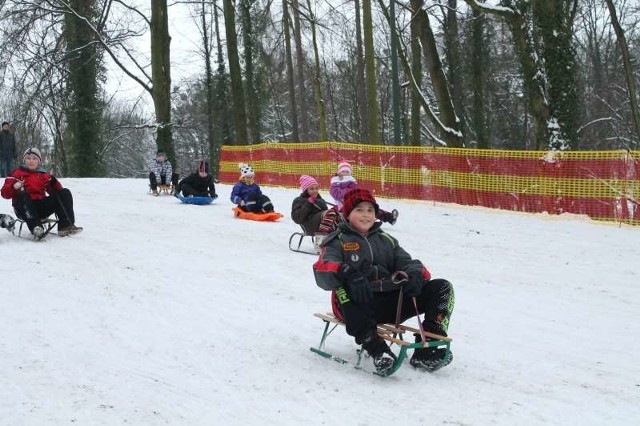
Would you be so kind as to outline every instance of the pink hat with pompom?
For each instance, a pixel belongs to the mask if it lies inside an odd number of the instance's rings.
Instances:
[[[352,174],[352,167],[348,162],[344,161],[343,161],[339,163],[337,171],[338,174],[344,172],[345,172],[350,175]]]

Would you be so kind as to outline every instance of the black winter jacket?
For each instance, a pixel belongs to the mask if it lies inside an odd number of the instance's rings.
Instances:
[[[294,222],[302,226],[306,234],[313,234],[318,231],[322,216],[322,212],[327,210],[328,206],[325,200],[319,195],[316,198],[315,203],[309,203],[309,194],[305,191],[293,200],[292,207],[291,216]]]
[[[322,245],[322,250],[319,258],[313,266],[314,275],[317,285],[324,290],[332,290],[345,285],[340,280],[339,270],[344,263],[349,264],[353,270],[361,272],[365,277],[374,292],[385,292],[398,290],[398,285],[391,282],[391,275],[397,271],[403,271],[409,274],[420,273],[426,282],[431,278],[430,272],[420,261],[415,259],[401,247],[396,239],[382,230],[380,222],[376,222],[365,237],[360,234],[346,223],[340,224],[337,230],[328,235]]]
[[[176,190],[176,193],[182,192],[185,197],[190,195],[202,197],[210,196],[215,198],[217,197],[213,177],[209,174],[204,177],[200,177],[198,172],[195,172],[180,181]]]

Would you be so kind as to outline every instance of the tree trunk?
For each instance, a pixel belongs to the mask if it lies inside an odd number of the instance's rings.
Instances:
[[[326,117],[325,106],[321,88],[321,83],[320,60],[317,42],[315,17],[311,11],[311,7],[310,0],[307,0],[307,4],[310,16],[311,29],[312,33],[312,41],[314,56],[314,70],[315,70],[313,83],[314,91],[318,113],[319,128],[320,134],[320,142],[327,141],[327,136]]]
[[[302,141],[310,141],[309,127],[309,108],[307,103],[305,77],[305,68],[304,49],[302,42],[300,16],[299,5],[298,0],[292,0],[294,27],[294,37],[296,48],[296,64],[297,86],[296,93],[298,97],[298,102],[301,133],[300,137]]]
[[[422,27],[418,19],[412,19],[410,25],[411,38],[410,42],[411,56],[411,72],[418,87],[422,86],[422,57],[420,45]],[[416,90],[411,90],[411,96],[410,145],[417,146],[421,146],[421,94]],[[425,0],[411,0],[411,8],[413,11],[422,9]]]
[[[238,145],[248,144],[247,123],[244,98],[244,92],[242,82],[242,76],[237,45],[237,37],[235,25],[235,12],[232,0],[223,0],[223,9],[226,34],[227,50],[230,70],[231,86],[231,92],[233,103],[235,137],[231,143]]]
[[[571,12],[574,0],[539,0],[533,3],[532,12],[543,46],[542,53],[548,84],[548,91],[550,115],[550,121],[547,125],[550,130],[550,139],[547,148],[555,150],[566,150],[577,145],[577,132],[580,110],[580,104],[577,92],[577,72],[576,51],[573,39],[573,21]]]
[[[459,122],[457,128],[461,130],[465,129],[463,101],[464,97],[464,93],[461,76],[462,70],[462,65],[460,57],[460,46],[458,30],[457,5],[457,0],[447,0],[447,6],[445,14],[446,18],[444,29],[445,50],[447,65],[447,76],[448,82],[451,92],[452,101],[457,118]],[[464,134],[461,142],[464,146]]]
[[[215,93],[214,102],[215,102],[216,120],[217,126],[221,131],[215,136],[216,140],[215,163],[219,163],[220,148],[224,144],[231,144],[233,140],[232,134],[231,123],[233,119],[230,107],[232,103],[229,98],[228,77],[225,71],[225,66],[223,46],[220,30],[217,0],[213,0],[213,15],[215,32],[216,36],[217,62]]]
[[[610,14],[610,18],[616,34],[623,61],[625,75],[630,103],[632,118],[637,136],[640,141],[640,114],[638,106],[636,82],[635,81],[634,71],[632,67],[628,46],[624,32],[617,17],[615,6],[611,0],[605,0]]]
[[[420,32],[424,58],[426,62],[431,79],[435,96],[438,103],[440,114],[440,121],[443,123],[444,139],[448,147],[463,147],[463,140],[460,128],[460,124],[456,115],[448,87],[447,82],[436,45],[436,41],[430,25],[429,18],[425,10],[422,8],[415,12],[416,14],[415,18],[422,27],[422,31]]]
[[[252,24],[251,11],[251,0],[240,0],[241,19],[241,23],[243,31],[243,50],[245,65],[245,93],[247,109],[248,135],[250,143],[259,143],[261,138],[260,131],[260,125],[259,112],[260,104],[256,87],[256,72],[254,64],[254,29]]]
[[[360,11],[360,0],[355,0],[355,4],[356,46],[356,71],[357,75],[356,82],[356,104],[358,121],[357,126],[361,142],[369,140],[369,136],[367,124],[367,96],[365,75],[364,52],[362,37],[362,25]]]
[[[289,25],[290,25],[290,17],[288,12],[287,1],[283,1],[283,24],[285,48],[285,57],[287,73],[287,79],[289,95],[291,126],[291,137],[294,142],[300,142],[298,130],[297,108],[296,101],[296,97],[292,56],[291,47],[291,41]],[[283,137],[287,138],[284,134]]]
[[[205,68],[205,74],[204,79],[206,95],[206,111],[207,133],[209,155],[208,155],[211,167],[211,173],[216,179],[218,175],[217,148],[215,139],[214,122],[214,111],[215,113],[214,101],[215,91],[213,79],[212,54],[212,46],[209,37],[210,28],[207,22],[207,12],[206,1],[202,0],[201,5],[201,20],[203,40],[203,44]]]
[[[170,63],[170,38],[168,30],[167,0],[151,0],[151,19],[150,23],[152,79],[153,83],[152,95],[157,124],[157,131],[156,142],[158,149],[163,149],[173,164],[177,164],[175,160],[175,153],[172,138],[171,107],[171,86]]]
[[[367,125],[369,138],[366,142],[376,145],[381,144],[381,141],[378,126],[378,110],[375,66],[375,52],[373,40],[373,27],[371,5],[371,0],[363,0],[363,31],[364,41],[366,78],[367,98]]]
[[[485,20],[484,15],[473,9],[471,51],[471,68],[473,105],[472,118],[472,125],[477,141],[477,148],[486,149],[490,148],[485,111],[486,102],[485,97],[486,71],[488,63],[487,50],[485,46],[485,37],[484,32]]]
[[[104,171],[100,160],[102,108],[98,99],[98,54],[95,42],[95,34],[83,19],[93,23],[95,19],[95,2],[86,0],[72,0],[70,5],[76,13],[65,13],[65,28],[64,32],[67,48],[68,67],[67,88],[70,100],[66,103],[67,131],[69,149],[67,154],[68,162],[66,171],[70,176],[85,177],[104,176]]]

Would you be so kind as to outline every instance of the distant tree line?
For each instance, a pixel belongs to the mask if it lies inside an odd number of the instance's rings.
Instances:
[[[11,122],[20,144],[41,146],[56,172],[71,176],[143,176],[150,155],[162,148],[184,174],[193,169],[196,159],[209,158],[215,175],[221,146],[276,142],[339,141],[388,145],[465,147],[530,150],[579,150],[640,149],[640,118],[637,87],[640,70],[639,4],[622,0],[504,0],[488,3],[478,0],[357,0],[338,4],[328,0],[184,0],[168,5],[166,0],[7,0],[0,4],[1,119]],[[171,80],[171,45],[168,21],[177,7],[189,9],[192,20],[183,24],[192,28],[201,63],[186,80]],[[143,89],[149,98],[116,101],[105,85],[107,67],[116,67]],[[149,54],[135,49],[137,39],[150,36]],[[151,117],[142,106],[152,104]]]

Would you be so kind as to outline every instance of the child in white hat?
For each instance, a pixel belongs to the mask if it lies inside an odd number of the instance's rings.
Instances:
[[[263,194],[260,187],[255,181],[255,173],[253,168],[249,164],[239,163],[240,175],[239,182],[235,184],[232,190],[230,198],[232,203],[237,205],[243,211],[255,213],[268,213],[274,211],[274,207],[269,197]]]

